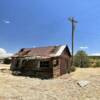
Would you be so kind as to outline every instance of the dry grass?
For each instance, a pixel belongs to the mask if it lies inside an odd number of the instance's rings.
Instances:
[[[77,70],[75,72],[71,73],[73,78],[76,79],[85,79],[90,77],[91,76],[95,76],[100,75],[100,68],[77,68]]]
[[[0,100],[100,100],[100,68],[91,68],[81,69],[79,68],[74,72],[69,75],[67,74],[60,77],[56,79],[46,80],[42,80],[33,78],[17,76],[12,76],[9,71],[9,65],[2,65],[4,64],[0,65]],[[90,81],[90,84],[85,87],[82,88],[77,85],[77,81],[82,80],[84,80]]]

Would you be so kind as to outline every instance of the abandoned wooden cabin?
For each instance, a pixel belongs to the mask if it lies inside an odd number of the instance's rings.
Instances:
[[[24,48],[22,49],[17,53],[13,56],[12,57],[12,63],[10,69],[13,71],[11,72],[18,71],[22,73],[20,74],[27,75],[31,75],[35,77],[46,78],[52,78],[57,77],[61,75],[69,72],[70,71],[71,61],[71,56],[68,46],[64,45],[59,45],[61,46],[51,46],[45,47],[29,48]]]

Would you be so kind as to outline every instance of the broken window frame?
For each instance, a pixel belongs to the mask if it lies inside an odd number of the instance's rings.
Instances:
[[[37,67],[38,64],[37,60],[31,60],[33,59],[29,60],[24,60],[23,59],[22,64],[23,68],[25,66],[31,65],[31,67]],[[30,63],[32,64],[29,64]]]
[[[49,68],[50,66],[50,61],[40,61],[40,68]]]

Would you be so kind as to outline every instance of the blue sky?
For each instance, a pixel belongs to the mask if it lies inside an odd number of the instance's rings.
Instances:
[[[84,49],[88,54],[92,54],[97,53],[95,54],[100,54],[100,46],[98,45],[100,41],[100,0],[0,0],[0,48],[2,48],[9,52],[13,53],[24,47],[30,47],[45,46],[52,45],[67,44],[71,49],[71,24],[68,20],[68,17],[73,16],[79,22],[76,26],[75,37],[75,51],[79,50],[80,49]]]

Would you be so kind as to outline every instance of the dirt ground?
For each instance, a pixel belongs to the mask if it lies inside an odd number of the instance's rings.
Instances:
[[[6,65],[0,64],[0,100],[100,100],[100,68],[87,68],[83,69],[77,68],[78,69],[74,72],[70,74],[66,74],[60,77],[55,79],[45,80],[44,80],[33,78],[19,76],[15,76],[11,75],[10,71],[9,70],[9,65]],[[81,87],[76,83],[81,80],[85,80],[90,82],[89,83],[88,85],[84,87]]]

